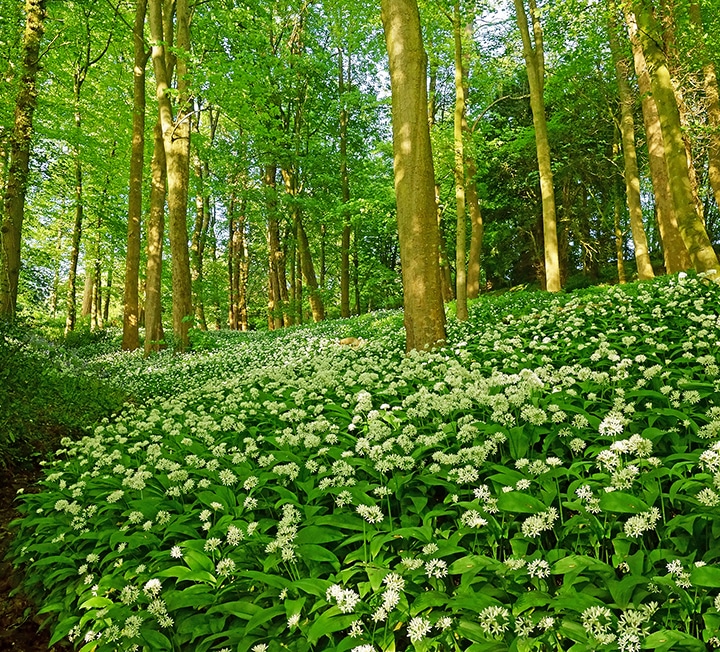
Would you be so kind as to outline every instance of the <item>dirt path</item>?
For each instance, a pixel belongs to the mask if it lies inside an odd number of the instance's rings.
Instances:
[[[58,644],[49,649],[50,632],[47,628],[39,631],[43,619],[35,616],[36,607],[21,595],[10,595],[11,591],[19,584],[20,578],[10,562],[5,558],[12,535],[8,527],[10,522],[19,516],[14,506],[18,488],[26,490],[32,487],[39,472],[6,471],[0,471],[0,651],[35,652],[68,652],[71,648]]]

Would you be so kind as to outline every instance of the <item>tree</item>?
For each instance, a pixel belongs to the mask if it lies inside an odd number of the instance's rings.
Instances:
[[[142,191],[144,161],[145,129],[145,70],[148,56],[145,51],[144,27],[147,4],[147,0],[137,0],[135,19],[133,30],[134,52],[133,79],[133,124],[128,202],[128,220],[126,265],[125,269],[123,335],[122,346],[123,350],[134,350],[140,347],[139,334],[139,277],[141,238]]]
[[[149,19],[152,42],[152,60],[156,80],[157,96],[165,152],[168,190],[168,207],[173,289],[173,330],[178,350],[184,351],[189,343],[188,334],[193,313],[187,225],[187,209],[189,178],[190,127],[191,107],[189,93],[188,61],[190,54],[189,8],[186,0],[177,0],[175,10],[176,23],[175,66],[177,73],[177,111],[174,117],[171,99],[170,71],[166,61],[166,46],[170,45],[172,19],[167,4],[165,14],[160,0],[149,0]]]
[[[545,112],[544,94],[545,58],[542,32],[535,0],[529,0],[530,14],[533,31],[531,38],[526,11],[522,0],[514,0],[517,21],[521,35],[530,91],[530,101],[533,118],[542,200],[545,281],[546,289],[551,292],[558,292],[561,288],[555,201],[550,151]]]
[[[467,293],[466,252],[466,229],[465,166],[465,155],[463,143],[463,126],[465,119],[466,98],[465,93],[466,88],[463,55],[463,33],[459,0],[454,0],[452,19],[454,42],[454,63],[455,101],[453,138],[454,144],[454,166],[456,209],[456,311],[458,320],[463,321],[468,320]]]
[[[16,315],[19,277],[21,262],[22,229],[24,220],[34,113],[37,99],[36,80],[40,64],[40,46],[44,31],[46,0],[26,0],[22,58],[23,71],[15,106],[14,126],[11,139],[7,181],[4,194],[2,224],[0,228],[0,317],[12,321]]]
[[[647,280],[653,278],[654,274],[650,259],[647,238],[643,224],[640,191],[640,181],[635,144],[635,131],[633,114],[634,100],[629,83],[629,63],[626,57],[621,53],[616,34],[617,26],[613,16],[611,17],[608,34],[618,87],[621,114],[620,121],[626,195],[639,280]]]
[[[426,58],[423,48],[419,14],[416,0],[381,0],[381,13],[388,53],[392,95],[392,118],[395,186],[404,296],[406,340],[407,350],[430,348],[445,340],[445,318],[441,292],[440,271],[438,259],[439,241],[435,207],[433,164],[427,115]]]
[[[670,178],[670,187],[677,218],[678,226],[694,267],[699,272],[712,272],[713,278],[720,278],[720,265],[702,221],[697,211],[688,164],[687,154],[683,140],[679,110],[665,54],[661,46],[661,31],[650,0],[636,0],[633,9],[638,27],[638,33],[649,71],[652,91],[658,111],[666,157]]]

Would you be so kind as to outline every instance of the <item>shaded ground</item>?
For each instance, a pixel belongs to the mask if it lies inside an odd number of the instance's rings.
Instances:
[[[0,652],[8,651],[23,652],[67,652],[69,647],[58,645],[49,648],[50,633],[47,628],[39,631],[43,619],[35,615],[36,607],[21,594],[10,595],[11,591],[20,583],[19,575],[5,558],[12,534],[8,527],[10,522],[19,516],[14,506],[17,490],[21,488],[32,491],[32,487],[39,473],[35,471],[4,470],[0,472]]]

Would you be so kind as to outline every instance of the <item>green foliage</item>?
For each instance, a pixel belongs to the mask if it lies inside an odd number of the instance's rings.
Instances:
[[[88,368],[100,364],[142,399],[80,441],[64,440],[37,493],[25,496],[11,556],[27,570],[25,586],[51,620],[55,642],[68,638],[81,650],[328,650],[602,650],[701,650],[718,639],[720,572],[717,539],[720,455],[719,286],[684,276],[624,287],[593,288],[568,295],[510,292],[474,302],[469,322],[449,322],[448,347],[431,353],[403,355],[400,314],[392,312],[276,333],[216,333],[214,346],[186,356],[163,354],[144,362],[137,354],[98,355]],[[337,338],[354,336],[356,346],[342,346]]]
[[[98,420],[120,410],[126,395],[121,388],[104,382],[101,375],[88,371],[82,359],[77,357],[77,353],[98,355],[98,344],[94,343],[90,349],[71,351],[29,331],[20,325],[12,327],[4,323],[0,328],[0,442],[0,467],[34,464],[51,453],[63,436],[77,438]]]

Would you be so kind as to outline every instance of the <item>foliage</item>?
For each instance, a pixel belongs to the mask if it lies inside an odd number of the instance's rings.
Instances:
[[[718,348],[720,287],[685,275],[622,287],[596,288],[555,296],[520,291],[485,297],[472,304],[469,322],[450,322],[447,347],[434,352],[404,356],[399,313],[392,312],[277,333],[218,334],[214,348],[185,356],[162,355],[144,362],[137,354],[98,356],[95,360],[144,400],[105,421],[79,443],[67,439],[47,470],[40,494],[24,495],[11,557],[28,571],[24,585],[51,618],[55,642],[68,637],[82,650],[391,650],[542,650],[702,650],[718,643],[720,573],[717,542],[720,424]],[[338,344],[344,336],[358,337],[353,347]]]
[[[0,467],[35,464],[59,445],[60,437],[80,437],[86,427],[120,410],[126,395],[122,389],[105,382],[95,372],[88,369],[83,359],[69,350],[17,325],[13,327],[6,324],[0,326],[0,448]],[[92,339],[98,340],[99,334],[92,334]],[[92,351],[97,352],[98,345],[94,344]]]

